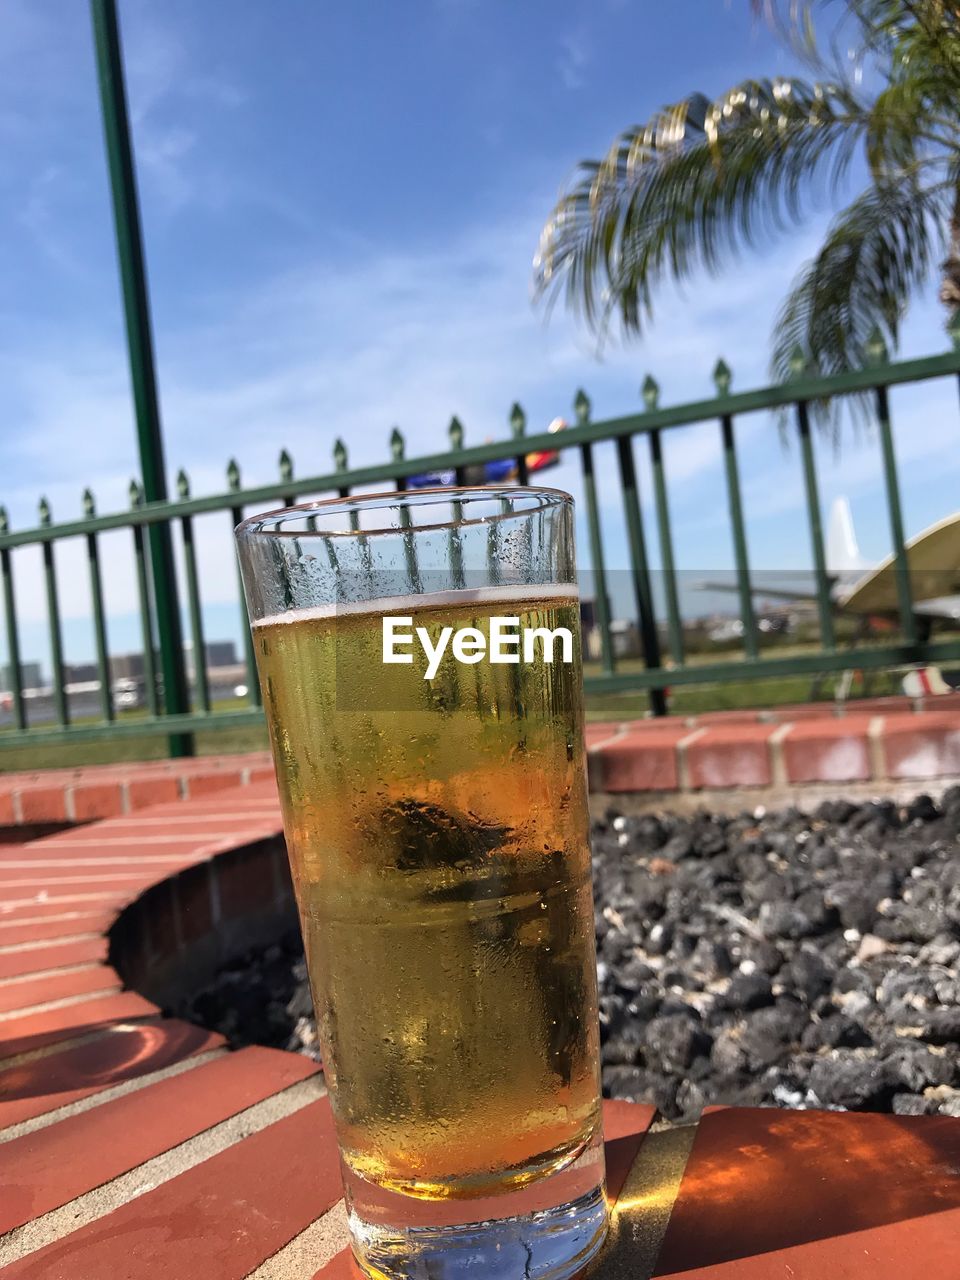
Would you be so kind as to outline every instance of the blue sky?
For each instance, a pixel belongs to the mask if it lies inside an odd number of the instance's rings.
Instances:
[[[290,448],[300,475],[326,470],[334,436],[343,435],[354,463],[381,460],[394,423],[406,431],[409,454],[441,446],[452,412],[465,422],[468,442],[503,434],[511,401],[523,402],[532,428],[566,412],[578,385],[588,388],[597,417],[631,410],[645,372],[656,373],[665,404],[708,395],[714,359],[725,354],[741,389],[765,380],[769,331],[778,301],[824,225],[823,209],[804,230],[735,265],[722,277],[663,294],[655,327],[643,343],[596,352],[594,341],[558,311],[548,326],[529,303],[530,266],[540,227],[562,182],[580,157],[602,153],[619,130],[694,87],[714,93],[750,74],[790,72],[790,59],[752,19],[748,0],[684,0],[682,7],[627,0],[415,0],[403,5],[286,0],[225,6],[178,0],[120,0],[152,297],[168,467],[187,466],[196,494],[221,488],[226,459],[235,454],[249,483],[273,477],[280,447]],[[38,496],[47,494],[59,519],[79,514],[83,484],[94,487],[101,512],[124,506],[136,455],[88,10],[79,0],[2,0],[0,15],[0,495],[16,528],[34,523]],[[784,450],[770,421],[755,416],[738,425],[752,560],[761,569],[799,569],[809,562],[797,453]],[[948,384],[898,392],[893,400],[909,532],[954,509],[960,458],[956,387]],[[678,564],[692,574],[730,565],[731,553],[716,429],[711,425],[672,433],[666,445]],[[876,440],[850,438],[839,458],[820,448],[824,502],[848,492],[866,555],[888,551]],[[199,522],[208,637],[237,636],[236,580],[225,517]],[[105,537],[111,642],[118,651],[138,647],[129,537]],[[68,660],[83,660],[93,652],[82,546],[58,551]],[[47,659],[38,555],[16,556],[24,657]],[[920,355],[947,346],[933,285],[905,331],[903,352]],[[625,552],[611,450],[600,453],[611,564],[622,566]],[[574,459],[554,479],[577,489]]]

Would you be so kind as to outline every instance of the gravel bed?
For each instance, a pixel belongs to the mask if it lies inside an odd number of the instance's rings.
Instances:
[[[707,1104],[770,1105],[960,1115],[960,787],[949,790],[938,804],[923,794],[910,803],[829,801],[809,815],[793,809],[767,813],[621,816],[613,812],[592,826],[604,1091],[608,1096],[651,1102],[670,1120],[691,1120]],[[176,1012],[224,1032],[234,1042],[272,1045],[319,1057],[300,939],[294,933],[268,949],[242,958]]]

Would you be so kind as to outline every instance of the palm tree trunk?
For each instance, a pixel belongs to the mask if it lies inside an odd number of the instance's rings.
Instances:
[[[940,290],[940,300],[952,312],[960,307],[960,189],[957,190],[951,219],[948,255],[942,265],[943,273]]]

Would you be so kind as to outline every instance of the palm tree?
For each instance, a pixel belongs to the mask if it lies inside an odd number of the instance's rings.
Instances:
[[[684,279],[698,269],[717,271],[736,254],[807,216],[821,192],[839,193],[854,157],[864,157],[870,184],[836,216],[818,253],[801,271],[779,313],[773,340],[772,370],[779,381],[795,373],[798,347],[811,374],[832,375],[863,366],[870,336],[878,326],[893,349],[906,305],[941,264],[940,299],[951,313],[960,306],[960,0],[848,0],[835,39],[853,40],[855,59],[823,54],[814,33],[814,11],[831,0],[782,0],[752,0],[819,79],[748,80],[714,101],[695,93],[619,136],[603,161],[582,162],[544,228],[534,266],[536,295],[552,301],[565,289],[568,301],[601,337],[618,317],[626,334],[639,335],[650,319],[655,289],[665,278]]]

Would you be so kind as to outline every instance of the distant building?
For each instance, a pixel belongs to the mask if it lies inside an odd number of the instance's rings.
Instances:
[[[82,663],[80,664],[67,664],[64,668],[64,677],[65,683],[87,683],[99,681],[99,669],[96,663]]]
[[[237,655],[235,642],[228,641],[215,641],[206,643],[204,647],[207,668],[227,667],[237,665],[239,660]]]
[[[205,654],[205,668],[208,672],[239,665],[235,642],[224,640],[218,641],[206,642],[204,646]],[[192,642],[187,641],[184,646],[185,661],[188,678],[193,681],[196,676]]]
[[[144,657],[142,653],[113,655],[110,659],[109,667],[111,680],[126,679],[135,679],[144,677]]]
[[[21,688],[26,689],[39,688],[43,686],[41,667],[39,662],[20,662]],[[10,691],[12,683],[11,676],[11,668],[9,664],[0,666],[0,690]]]

